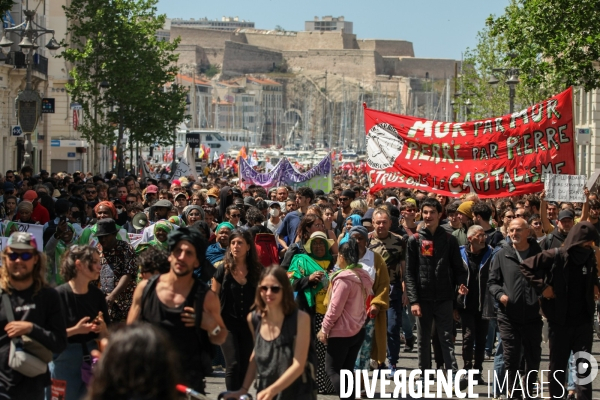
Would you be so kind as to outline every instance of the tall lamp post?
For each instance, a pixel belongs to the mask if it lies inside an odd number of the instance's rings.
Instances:
[[[25,89],[19,93],[15,101],[19,123],[25,135],[23,167],[28,166],[32,166],[31,157],[31,153],[33,149],[33,145],[31,141],[31,134],[35,131],[41,115],[41,107],[42,99],[39,93],[32,88],[33,55],[39,46],[36,43],[38,38],[46,34],[51,33],[52,37],[45,47],[53,54],[57,50],[61,47],[54,37],[55,31],[46,29],[34,22],[36,11],[29,9],[29,5],[27,0],[26,8],[23,12],[26,18],[24,22],[17,26],[4,29],[4,34],[0,42],[0,48],[3,53],[8,53],[14,42],[9,39],[9,34],[14,33],[19,36],[21,40],[18,45],[25,56],[26,64],[26,85]]]
[[[492,87],[496,87],[500,81],[499,76],[505,78],[504,83],[508,85],[509,89],[509,112],[511,115],[514,111],[514,101],[516,93],[516,87],[520,82],[518,78],[520,73],[520,69],[512,67],[507,68],[496,68],[492,69],[492,76],[488,82]],[[515,57],[509,54],[510,59]]]

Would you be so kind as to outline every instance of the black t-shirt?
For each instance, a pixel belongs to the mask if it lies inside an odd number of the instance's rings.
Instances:
[[[46,287],[34,293],[33,285],[27,289],[21,291],[11,290],[10,299],[15,321],[28,321],[33,323],[33,329],[28,336],[35,340],[54,353],[61,353],[67,345],[66,328],[59,297],[54,289]],[[4,328],[9,323],[2,300],[0,302],[0,394],[5,390],[9,390],[10,398],[33,399],[41,398],[45,386],[50,384],[50,372],[31,378],[27,377],[11,369],[8,365],[8,360],[10,345],[10,340]]]
[[[486,245],[488,245],[494,248],[501,242],[504,238],[501,232],[500,232],[493,227],[486,231],[485,230],[486,238]]]
[[[224,264],[218,267],[214,277],[221,285],[220,299],[221,305],[221,314],[225,324],[229,330],[247,326],[246,318],[255,299],[257,284],[253,283],[248,280],[245,285],[241,285],[229,274],[225,273]]]
[[[103,314],[103,319],[107,325],[110,323],[105,296],[98,287],[90,285],[87,294],[75,294],[69,284],[65,283],[57,287],[56,290],[59,294],[67,328],[74,327],[83,317],[90,317],[89,322],[93,321],[101,310]],[[91,332],[84,335],[81,334],[72,336],[68,338],[68,343],[84,343],[98,338],[98,334]]]
[[[573,265],[573,263],[569,263],[567,267],[569,270],[569,280],[567,296],[567,313],[570,326],[578,326],[589,322],[587,303],[586,281],[590,275],[591,271],[587,264],[579,265]]]

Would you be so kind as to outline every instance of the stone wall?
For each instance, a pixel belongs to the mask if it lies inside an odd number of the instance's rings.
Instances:
[[[282,53],[289,67],[293,71],[326,71],[335,73],[360,80],[373,80],[377,74],[383,74],[384,68],[384,62],[382,57],[378,53],[373,51],[349,49],[347,50],[314,50],[304,51],[287,51]]]
[[[354,48],[355,35],[351,34],[344,34],[340,32],[301,32],[282,34],[251,32],[246,32],[245,36],[248,44],[273,49],[285,51],[303,51],[311,49],[336,49],[338,50]]]
[[[222,69],[223,74],[227,75],[231,75],[251,73],[263,73],[272,71],[274,66],[282,64],[283,59],[282,54],[279,52],[257,47],[252,45],[227,41],[225,44]]]
[[[195,45],[179,45],[177,49],[179,56],[178,64],[195,64],[199,66],[209,65],[208,59],[206,55],[205,49]]]
[[[230,41],[242,43],[246,43],[246,39],[244,34],[217,30],[193,28],[194,27],[185,27],[173,25],[171,28],[171,42],[178,37],[181,37],[180,45],[196,45],[201,47],[220,48],[225,48],[225,41]]]
[[[384,69],[384,74],[407,77],[421,78],[425,78],[427,71],[430,78],[439,79],[448,78],[454,76],[455,66],[456,60],[448,59],[434,59],[424,58],[402,57],[383,57]]]
[[[382,57],[414,57],[414,51],[412,42],[400,40],[390,40],[368,39],[361,39],[357,40],[358,47],[362,50],[373,50],[378,52]]]

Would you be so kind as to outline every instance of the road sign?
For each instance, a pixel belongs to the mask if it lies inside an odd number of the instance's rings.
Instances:
[[[42,101],[42,113],[55,113],[55,99],[53,98],[43,98]]]
[[[198,133],[189,133],[187,134],[186,135],[186,144],[189,144],[191,148],[196,148],[200,146],[200,134]]]
[[[21,127],[18,125],[14,125],[11,130],[12,134],[12,136],[21,136],[23,132],[22,131]]]
[[[68,158],[74,158],[76,157],[76,153],[74,152],[68,152],[67,155]]]
[[[70,102],[70,108],[74,110],[82,110],[82,105],[76,102],[72,102],[71,104]]]
[[[60,147],[61,141],[59,140],[51,140],[51,147]]]

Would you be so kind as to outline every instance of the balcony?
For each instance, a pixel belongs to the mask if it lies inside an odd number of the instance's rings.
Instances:
[[[5,57],[5,63],[16,67],[25,69],[27,67],[26,62],[26,57],[24,53],[19,51],[10,51]],[[33,70],[47,76],[48,72],[48,59],[40,54],[35,54],[33,57]]]

